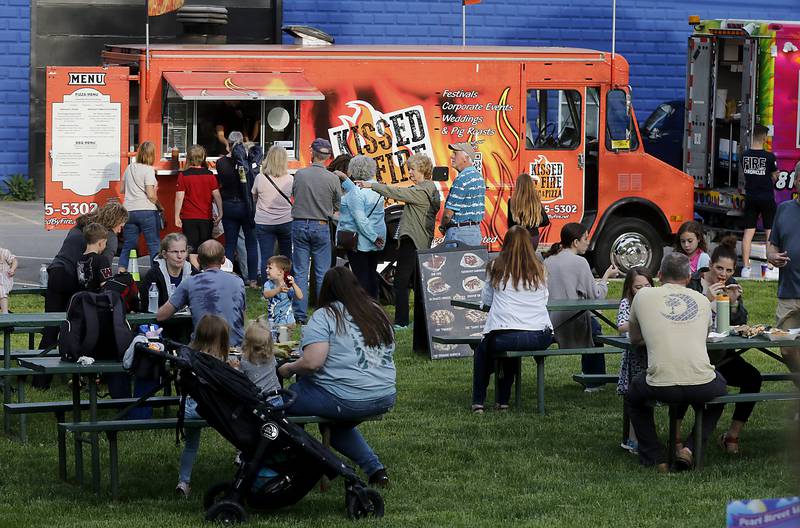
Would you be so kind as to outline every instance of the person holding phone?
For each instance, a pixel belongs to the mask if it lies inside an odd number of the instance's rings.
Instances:
[[[277,339],[278,327],[282,325],[295,325],[295,319],[292,307],[292,299],[303,300],[303,292],[294,281],[293,277],[289,275],[291,268],[291,262],[287,256],[277,255],[269,258],[267,262],[267,278],[263,287],[263,297],[268,301],[267,312],[267,317],[271,327],[273,338]]]
[[[698,269],[691,278],[688,287],[702,293],[710,300],[713,314],[716,317],[716,297],[721,294],[727,295],[729,299],[730,321],[732,325],[747,324],[748,314],[743,302],[742,289],[733,277],[737,259],[736,246],[737,240],[735,236],[729,236],[722,239],[711,255],[709,267]],[[725,379],[728,385],[738,387],[742,393],[760,393],[762,380],[760,371],[740,356],[729,350],[722,351],[709,351],[709,356],[716,369]],[[755,402],[736,403],[730,427],[719,439],[720,446],[730,454],[739,454],[739,436],[754,408]],[[681,420],[688,406],[679,407],[678,418]]]

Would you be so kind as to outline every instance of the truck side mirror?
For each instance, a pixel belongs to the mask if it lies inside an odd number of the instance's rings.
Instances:
[[[438,166],[433,168],[432,177],[432,181],[438,181],[445,182],[449,181],[449,167],[445,166]]]

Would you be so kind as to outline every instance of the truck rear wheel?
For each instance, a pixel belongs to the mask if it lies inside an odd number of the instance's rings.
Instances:
[[[611,263],[615,263],[623,274],[633,267],[641,266],[647,268],[654,276],[658,270],[663,254],[663,241],[655,229],[647,223],[635,218],[623,217],[610,221],[600,234],[594,252],[593,261],[598,274],[604,273]]]

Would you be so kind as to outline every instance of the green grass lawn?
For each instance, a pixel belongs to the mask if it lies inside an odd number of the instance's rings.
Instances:
[[[626,527],[725,526],[725,503],[734,499],[788,496],[798,493],[795,451],[787,446],[797,445],[796,428],[789,422],[795,408],[783,403],[759,404],[741,439],[742,455],[730,458],[714,445],[709,445],[703,471],[664,475],[638,466],[637,458],[619,449],[623,405],[611,386],[596,394],[584,394],[570,376],[580,370],[580,358],[555,358],[547,361],[547,416],[536,415],[534,361],[524,360],[523,409],[506,413],[488,412],[480,417],[469,412],[472,367],[470,359],[433,361],[410,351],[411,331],[400,332],[395,356],[398,372],[398,406],[382,421],[362,424],[361,430],[387,466],[393,486],[383,493],[386,504],[385,526],[535,526],[550,527],[601,526]],[[175,446],[174,432],[123,433],[120,437],[120,471],[122,500],[112,503],[107,495],[96,499],[89,489],[58,481],[55,422],[51,416],[29,417],[29,441],[26,445],[0,436],[0,526],[198,526],[202,518],[202,492],[210,484],[233,475],[234,448],[213,431],[205,430],[193,476],[193,496],[187,501],[174,496],[180,448]],[[345,516],[342,481],[334,481],[331,492],[315,491],[293,507],[270,514],[251,514],[250,524],[268,526],[351,526]],[[744,281],[745,298],[752,322],[772,323],[774,319],[776,283]],[[764,372],[784,371],[781,365],[757,351],[745,355]],[[41,298],[13,297],[12,311],[41,311]],[[66,387],[60,386],[45,392],[29,391],[29,399],[44,400],[68,398]],[[249,316],[265,309],[251,291]],[[107,449],[103,441],[103,486],[107,493]],[[618,371],[619,356],[607,356],[609,373]],[[790,383],[765,385],[765,391],[790,390]],[[661,432],[666,430],[666,409],[656,411]],[[727,427],[732,409],[726,409],[718,428]],[[15,336],[15,347],[26,347],[27,337]],[[620,283],[615,284],[610,295],[618,297]]]

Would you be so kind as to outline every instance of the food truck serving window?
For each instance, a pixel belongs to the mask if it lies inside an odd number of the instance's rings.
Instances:
[[[636,150],[638,147],[638,139],[634,127],[632,114],[627,93],[620,89],[613,89],[608,92],[606,101],[607,105],[606,112],[606,148],[609,150],[619,151]]]
[[[288,151],[290,158],[295,158],[296,146],[299,135],[299,100],[319,100],[325,97],[299,73],[165,72],[162,138],[162,154],[168,158],[174,147],[184,155],[189,144],[197,143],[205,147],[209,157],[217,157],[226,154],[226,139],[232,131],[240,131],[246,140],[259,144],[266,149],[274,144],[282,146]]]
[[[526,132],[526,149],[531,150],[543,149],[548,150],[571,150],[577,148],[581,142],[581,94],[575,90],[539,89],[531,89],[527,91]]]

